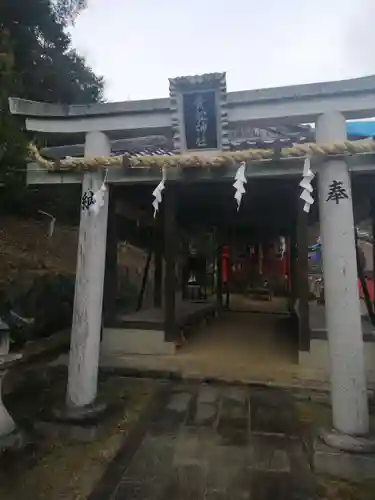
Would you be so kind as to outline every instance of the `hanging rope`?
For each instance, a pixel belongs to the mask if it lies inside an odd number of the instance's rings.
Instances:
[[[184,168],[191,167],[215,167],[234,166],[241,162],[262,161],[270,161],[275,159],[275,151],[271,149],[251,149],[239,151],[220,152],[216,155],[190,153],[184,154],[153,156],[137,156],[131,157],[127,155],[115,156],[102,156],[91,158],[70,158],[54,161],[44,158],[34,144],[29,144],[29,158],[41,167],[51,171],[68,170],[87,170],[100,168],[121,167],[140,167],[149,168],[154,167],[161,168],[180,167]],[[375,142],[372,138],[356,141],[348,141],[326,144],[317,144],[313,143],[297,144],[291,147],[282,148],[278,153],[277,158],[285,159],[290,158],[304,158],[310,155],[324,156],[335,155],[347,155],[369,153],[375,153]]]

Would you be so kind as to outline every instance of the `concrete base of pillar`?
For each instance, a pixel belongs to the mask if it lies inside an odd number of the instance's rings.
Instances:
[[[0,430],[0,454],[7,449],[18,449],[22,447],[23,440],[21,432],[18,429],[12,417],[5,406],[2,399],[2,387],[4,379],[9,367],[17,360],[20,359],[21,355],[7,354],[0,354]]]
[[[323,429],[320,433],[320,438],[323,443],[332,448],[351,453],[361,453],[359,454],[368,453],[375,453],[375,437],[369,436],[352,436],[340,433],[334,430],[327,431]]]
[[[375,453],[355,453],[334,448],[323,443],[321,439],[317,438],[314,443],[313,456],[313,465],[315,473],[320,474],[325,474],[344,479],[354,481],[358,481],[366,479],[375,478]]]
[[[6,435],[0,436],[0,454],[6,451],[14,451],[19,450],[24,447],[25,443],[25,437],[23,433],[16,427],[12,432]]]
[[[62,422],[67,423],[84,423],[97,422],[100,417],[105,413],[107,409],[107,405],[103,403],[93,403],[95,404],[88,405],[81,407],[69,407],[57,408],[53,410],[53,420]]]
[[[108,414],[109,416],[108,407],[104,404],[94,404],[83,407],[75,408],[64,407],[54,409],[49,415],[45,415],[43,420],[35,423],[35,427],[38,432],[47,435],[51,438],[58,437],[65,439],[82,442],[89,442],[97,440],[101,434],[101,429],[105,427],[102,424]]]

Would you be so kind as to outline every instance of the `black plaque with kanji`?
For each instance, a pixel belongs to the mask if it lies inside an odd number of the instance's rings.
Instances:
[[[186,147],[189,150],[218,149],[218,137],[216,107],[215,91],[202,91],[183,94],[183,107]]]

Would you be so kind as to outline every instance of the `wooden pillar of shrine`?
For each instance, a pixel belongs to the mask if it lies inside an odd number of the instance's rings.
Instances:
[[[218,243],[216,251],[216,291],[217,305],[218,309],[222,309],[223,305],[223,292],[222,269],[222,245]]]
[[[162,308],[162,288],[163,266],[162,245],[160,240],[161,236],[158,232],[155,238],[154,261],[154,288],[153,292],[154,303],[154,307],[158,308]]]
[[[113,318],[116,313],[116,303],[118,287],[118,233],[116,211],[116,192],[114,188],[112,188],[109,195],[108,214],[107,236],[106,257],[105,270],[104,287],[103,304],[104,320]]]
[[[290,278],[289,282],[290,284],[289,295],[290,293],[289,300],[289,308],[290,312],[294,312],[294,309],[296,302],[298,294],[297,286],[298,282],[297,277],[297,245],[296,232],[297,231],[293,230],[290,236],[289,241],[289,268]]]
[[[308,271],[308,214],[303,209],[304,202],[300,199],[298,203],[297,228],[297,263],[298,261],[297,276],[298,304],[299,328],[299,351],[310,351],[310,335],[309,312],[309,294]]]
[[[165,340],[171,342],[175,341],[177,337],[176,314],[175,308],[176,296],[176,275],[175,271],[176,253],[176,224],[175,217],[176,193],[173,185],[167,184],[164,194],[164,235],[165,239],[164,243],[165,255],[165,270],[164,293],[164,304]]]
[[[222,271],[221,275],[223,280],[223,274],[225,278],[225,284],[224,288],[225,294],[225,306],[224,304],[225,309],[229,310],[230,306],[230,289],[229,291],[230,281],[231,270],[230,255],[229,246],[225,245],[222,249],[221,254],[221,262],[224,267],[224,272]]]

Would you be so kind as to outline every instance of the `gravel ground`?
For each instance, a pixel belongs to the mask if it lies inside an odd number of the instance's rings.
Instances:
[[[78,443],[56,435],[36,433],[33,425],[52,405],[61,403],[64,399],[66,380],[66,371],[59,368],[41,370],[30,375],[18,392],[5,399],[12,414],[31,439],[32,443],[20,452],[4,454],[0,459],[0,499],[5,500],[55,500],[59,499],[72,500],[86,499],[102,476],[107,467],[123,444],[130,430],[149,401],[156,388],[156,383],[152,381],[117,377],[111,377],[101,380],[99,386],[99,399],[111,405],[113,409],[101,425],[100,438],[90,443]]]

